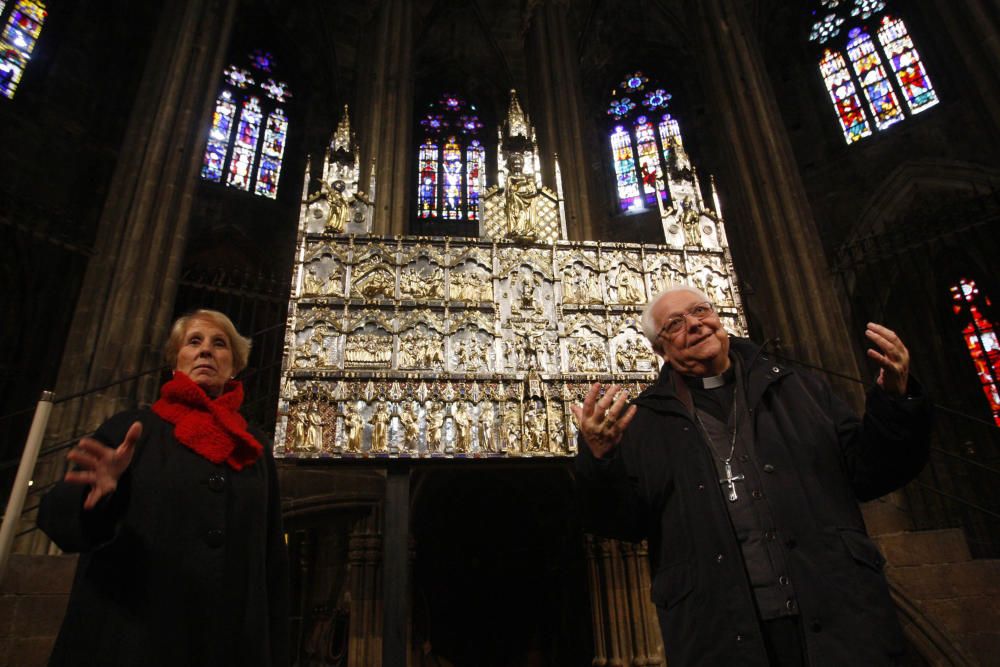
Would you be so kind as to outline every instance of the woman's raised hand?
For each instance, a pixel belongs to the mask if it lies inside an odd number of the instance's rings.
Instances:
[[[101,499],[115,492],[119,480],[132,461],[135,443],[142,435],[142,424],[136,420],[131,426],[126,434],[123,442],[116,448],[109,448],[93,438],[85,437],[68,453],[67,458],[77,468],[66,473],[64,481],[72,484],[89,485],[91,489],[84,502],[84,509],[93,509]]]

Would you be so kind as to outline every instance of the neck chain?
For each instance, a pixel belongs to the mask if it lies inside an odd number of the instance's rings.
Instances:
[[[736,407],[738,398],[736,386],[734,384],[734,393],[730,416],[732,426],[729,456],[724,458],[718,457],[724,466],[725,477],[719,479],[719,483],[727,487],[729,502],[735,502],[739,499],[734,482],[745,480],[744,474],[734,475],[731,463],[734,456],[737,432],[737,426]],[[708,444],[713,453],[717,455],[712,437],[700,416],[698,408],[694,405],[694,412],[696,419],[706,438]]]

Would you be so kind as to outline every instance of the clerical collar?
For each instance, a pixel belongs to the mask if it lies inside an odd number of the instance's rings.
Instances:
[[[715,389],[731,383],[735,377],[735,367],[732,363],[729,368],[722,374],[708,377],[697,377],[682,375],[683,380],[686,385],[691,388]]]

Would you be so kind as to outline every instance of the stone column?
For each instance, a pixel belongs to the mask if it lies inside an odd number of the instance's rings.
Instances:
[[[641,620],[645,625],[648,642],[648,665],[652,666],[665,664],[662,639],[656,609],[648,592],[651,590],[651,581],[648,557],[648,543],[644,541],[637,546],[636,550],[639,579],[639,590],[643,592]]]
[[[528,31],[527,50],[536,75],[531,88],[534,104],[529,111],[537,128],[546,184],[555,184],[553,153],[558,153],[565,200],[567,233],[571,240],[593,240],[595,234],[592,220],[588,178],[589,162],[582,136],[584,124],[584,107],[582,98],[578,56],[573,35],[568,24],[569,0],[539,0],[533,9],[529,8],[530,26]]]
[[[650,654],[646,631],[647,627],[644,616],[645,607],[644,600],[649,598],[648,589],[642,589],[637,560],[637,545],[630,543],[621,543],[621,547],[625,570],[625,579],[629,596],[630,623],[633,644],[632,665],[650,665]]]
[[[701,47],[707,89],[716,119],[728,177],[722,187],[731,203],[726,204],[728,233],[739,270],[753,288],[753,293],[743,297],[752,304],[765,336],[780,336],[783,350],[791,356],[857,378],[860,372],[851,344],[862,332],[848,331],[807,198],[757,42],[740,4],[734,0],[706,0],[688,3]],[[841,393],[860,405],[861,390],[853,383],[841,383]]]
[[[599,555],[600,551],[597,541],[594,537],[588,534],[585,538],[585,549],[587,561],[589,587],[590,591],[592,619],[592,628],[594,643],[594,656],[591,664],[595,667],[604,667],[608,662],[605,646],[606,642],[605,607],[603,589],[601,582]]]
[[[238,0],[185,0],[164,5],[100,220],[93,255],[88,264],[66,345],[56,385],[58,399],[161,365],[162,345],[168,334],[187,235],[192,199]],[[139,379],[59,406],[50,425],[49,435],[59,441],[87,432],[119,409],[153,399],[159,384],[159,373],[148,374]],[[49,462],[48,470],[39,469],[36,481],[61,475],[61,463]],[[49,543],[37,530],[27,548],[38,553]]]
[[[362,184],[368,179],[373,161],[375,165],[375,183],[367,183],[366,190],[375,190],[375,206],[372,233],[378,235],[406,234],[410,200],[415,198],[413,182],[408,171],[412,161],[413,86],[413,4],[407,0],[384,0],[377,12],[372,34],[368,44],[370,49],[363,57],[363,61],[369,63],[363,70],[369,75],[361,79],[368,84],[361,97],[366,101],[356,115],[363,129],[360,139],[361,148]]]
[[[382,663],[381,633],[381,617],[379,563],[381,559],[381,536],[375,532],[372,516],[360,521],[351,533],[348,554],[350,571],[349,584],[351,595],[351,605],[348,635],[348,667],[368,667]]]

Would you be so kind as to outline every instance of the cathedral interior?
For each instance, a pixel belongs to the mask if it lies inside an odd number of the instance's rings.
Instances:
[[[776,354],[820,374],[857,407],[877,370],[865,356],[864,324],[879,321],[899,333],[937,406],[930,463],[916,482],[864,508],[869,529],[887,555],[887,572],[909,645],[908,665],[988,664],[1000,646],[1000,385],[998,220],[1000,210],[1000,7],[989,0],[517,0],[363,0],[359,2],[224,0],[125,2],[7,0],[0,7],[0,316],[0,430],[4,495],[8,495],[39,395],[53,390],[56,399],[14,550],[24,558],[55,558],[55,549],[32,525],[38,490],[61,475],[66,446],[124,407],[150,403],[165,375],[161,351],[173,319],[198,307],[223,310],[254,343],[245,380],[247,417],[274,437],[292,567],[293,665],[664,665],[642,546],[585,536],[575,513],[572,467],[576,430],[568,411],[594,379],[612,378],[641,388],[658,368],[634,320],[646,299],[674,281],[691,282],[713,297],[730,332],[768,343]],[[8,664],[43,664],[50,640],[7,622],[0,640]]]

